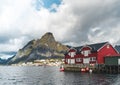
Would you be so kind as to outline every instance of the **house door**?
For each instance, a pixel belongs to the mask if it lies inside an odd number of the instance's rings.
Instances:
[[[90,58],[84,58],[83,61],[84,64],[89,64]]]

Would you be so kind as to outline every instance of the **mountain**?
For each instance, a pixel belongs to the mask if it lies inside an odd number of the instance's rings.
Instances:
[[[0,57],[0,65],[4,65],[8,62],[7,61],[6,59],[1,59]]]
[[[54,58],[62,58],[64,57],[64,53],[69,49],[67,46],[63,45],[55,40],[55,39],[52,33],[49,32],[47,33],[41,37],[42,38],[36,40],[32,40],[25,45],[22,49],[19,49],[19,50],[13,58],[9,60],[8,64],[17,63],[21,63],[31,61],[38,59]]]

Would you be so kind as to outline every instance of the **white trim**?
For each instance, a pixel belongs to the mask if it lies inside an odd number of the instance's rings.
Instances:
[[[68,64],[75,64],[75,59],[68,59]]]
[[[74,48],[72,47],[66,52],[68,52],[73,49],[77,52],[78,51]]]
[[[89,46],[87,45],[83,45],[85,46],[82,46],[82,48],[78,50],[80,51],[85,47],[91,48],[89,49],[91,50],[93,49]]]
[[[68,53],[71,54],[69,56],[73,58],[76,54],[76,52],[72,52]]]
[[[91,50],[84,50],[80,52],[82,53],[81,54],[85,56],[85,57],[89,56],[90,53],[91,55]]]
[[[89,64],[90,62],[90,58],[83,58],[83,63],[85,64]]]
[[[110,43],[106,42],[102,47],[97,50],[97,52],[101,50],[104,46],[109,45],[107,44],[112,45]]]
[[[105,42],[107,43],[105,44],[100,48],[96,51],[99,52],[104,46],[109,45],[118,53],[119,53],[109,42]]]
[[[107,46],[108,50],[110,48],[110,44],[108,44]]]
[[[84,55],[84,56],[88,56],[89,55],[89,51],[91,50],[85,50],[83,51]]]
[[[71,64],[75,64],[75,59],[71,59]]]
[[[114,46],[115,51],[116,51],[119,55],[120,53]],[[112,45],[112,47],[113,47],[113,46]]]

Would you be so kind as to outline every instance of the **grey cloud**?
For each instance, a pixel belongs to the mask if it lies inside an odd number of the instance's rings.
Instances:
[[[97,37],[99,38],[98,39],[102,36],[103,36],[106,37],[102,40],[105,41],[110,41],[105,39],[108,38],[112,34],[113,34],[111,30],[112,29],[119,29],[115,27],[120,24],[120,8],[119,10],[120,5],[120,1],[118,0],[111,1],[111,2],[110,4],[107,0],[104,4],[104,1],[101,0],[101,3],[90,5],[84,6],[83,8],[78,6],[77,8],[75,5],[74,5],[72,9],[74,13],[73,13],[75,17],[76,19],[77,17],[77,21],[76,24],[73,29],[72,27],[70,34],[68,34],[75,37],[70,39],[70,40],[76,42],[76,43],[87,42],[91,42],[88,37],[89,35],[93,35],[91,36],[94,37],[97,35],[102,35]],[[93,29],[97,27],[100,28],[100,29],[94,32],[91,32],[92,28]],[[90,4],[92,4],[89,1],[87,2]],[[120,36],[115,36],[118,37]]]
[[[8,43],[9,41],[9,37],[7,36],[0,36],[0,43]]]
[[[120,8],[120,0],[89,0],[91,1],[85,0],[84,1],[78,0],[73,1],[69,0],[62,0],[62,4],[57,8],[56,9],[57,11],[53,13],[46,9],[42,8],[39,10],[35,10],[35,6],[31,6],[31,1],[27,0],[23,1],[19,0],[14,0],[16,1],[12,3],[15,5],[12,5],[9,1],[5,3],[9,3],[10,5],[5,5],[6,9],[4,13],[5,8],[3,9],[0,4],[0,10],[4,11],[0,11],[3,15],[4,16],[0,16],[4,20],[0,19],[0,20],[3,25],[0,25],[0,28],[6,27],[3,29],[1,29],[0,34],[0,44],[8,43],[9,44],[1,47],[1,48],[6,46],[7,48],[10,44],[11,45],[10,49],[15,48],[15,50],[20,48],[20,46],[24,46],[29,40],[36,39],[40,38],[43,34],[47,32],[51,32],[55,34],[54,35],[57,41],[61,41],[60,42],[69,44],[70,43],[74,43],[74,45],[80,45],[84,43],[98,42],[105,41],[111,41],[114,43],[120,43],[120,37],[119,39],[120,31],[119,33],[120,25],[120,11],[119,6]],[[18,42],[23,44],[18,46]],[[12,40],[12,42],[11,43],[8,41]],[[8,15],[8,12],[10,16],[6,16]],[[13,11],[16,10],[15,12]]]

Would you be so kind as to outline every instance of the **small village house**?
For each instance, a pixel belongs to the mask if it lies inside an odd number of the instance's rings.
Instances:
[[[70,48],[66,55],[65,56],[65,62],[66,66],[68,64],[70,65],[75,64],[73,65],[78,64],[85,64],[83,65],[88,64],[104,64],[104,57],[107,56],[107,57],[110,56],[115,55],[120,53],[116,50],[118,49],[116,49],[108,42],[104,42],[102,43],[98,43],[87,45],[82,46],[78,47]]]

